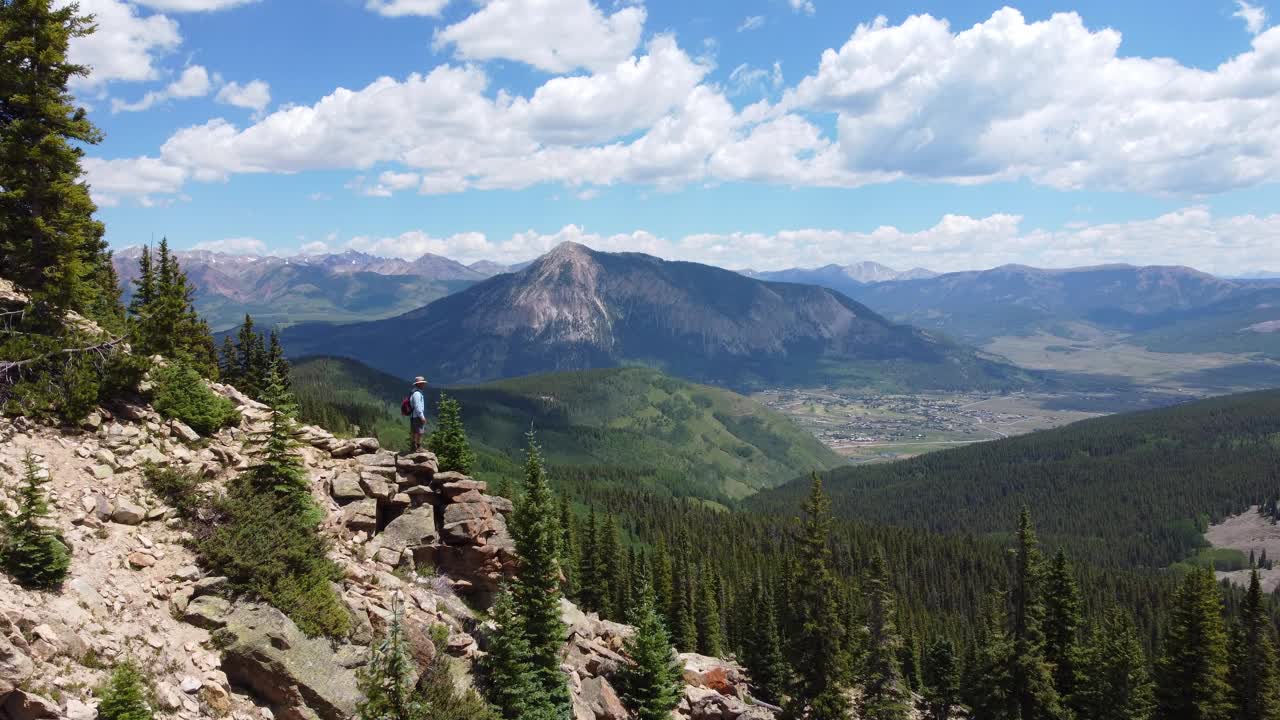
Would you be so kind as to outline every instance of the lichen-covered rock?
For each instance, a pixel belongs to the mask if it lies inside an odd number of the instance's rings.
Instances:
[[[428,505],[408,510],[390,522],[374,541],[378,549],[389,550],[398,555],[405,550],[435,543],[438,538],[435,524],[434,509]]]
[[[222,668],[232,684],[245,687],[270,706],[280,720],[348,720],[355,712],[360,698],[354,672],[336,662],[331,646],[326,640],[306,637],[285,615],[271,607],[254,604],[240,604],[226,617],[226,625],[222,632],[228,642],[222,654]]]
[[[360,476],[352,472],[343,472],[337,474],[330,482],[330,494],[338,504],[345,505],[365,498],[365,493],[360,483]]]
[[[373,499],[363,499],[347,505],[343,510],[343,524],[353,532],[373,532],[377,525],[377,501]]]

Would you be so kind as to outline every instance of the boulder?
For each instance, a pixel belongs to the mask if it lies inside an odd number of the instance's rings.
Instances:
[[[139,570],[154,566],[156,562],[156,558],[144,552],[134,552],[127,557],[127,561],[130,567]]]
[[[467,476],[454,472],[447,472],[434,475],[434,482],[439,486],[442,493],[451,499],[469,492],[474,491],[483,494],[487,488],[487,484],[482,481],[477,481]]]
[[[429,452],[418,452],[399,456],[396,468],[403,473],[429,477],[438,472],[438,461],[435,455]]]
[[[190,427],[175,418],[169,422],[169,427],[173,435],[182,441],[188,443],[194,443],[200,440],[200,435]]]
[[[224,626],[231,611],[231,604],[225,599],[216,595],[205,595],[193,598],[183,612],[182,619],[189,624],[211,631]]]
[[[626,659],[597,639],[574,636],[565,647],[563,654],[565,664],[587,676],[610,676],[628,663]]]
[[[104,464],[92,466],[91,473],[96,480],[103,480],[114,476],[114,470],[110,465]]]
[[[343,510],[343,521],[347,528],[354,532],[375,532],[377,524],[377,500],[367,498],[347,505]]]
[[[128,525],[138,525],[143,521],[146,515],[145,509],[141,506],[127,499],[121,499],[118,500],[114,509],[111,514],[111,520],[119,524]]]
[[[684,681],[691,686],[710,689],[723,695],[745,695],[748,682],[745,671],[737,664],[729,660],[692,653],[681,653],[678,658],[684,667]]]
[[[417,486],[413,487],[409,487],[403,494],[407,495],[410,501],[410,505],[414,507],[428,505],[432,504],[437,495],[432,490],[424,486]]]
[[[575,710],[580,703],[591,713],[588,717],[598,720],[626,720],[630,717],[610,683],[602,677],[587,677],[582,680],[580,693],[574,698]]]
[[[61,717],[60,708],[55,702],[38,695],[21,690],[10,693],[3,706],[4,713],[8,720],[34,720],[55,719]]]
[[[446,506],[442,520],[445,525],[464,521],[490,518],[494,516],[493,509],[486,503],[478,502],[470,503],[456,503]]]
[[[96,704],[92,704],[86,703],[76,698],[71,698],[67,700],[64,714],[67,720],[96,720],[97,716],[97,709]]]
[[[369,454],[361,455],[357,456],[355,460],[359,465],[367,467],[391,467],[393,468],[397,466],[397,456],[392,452],[383,450]]]
[[[376,453],[380,448],[380,443],[376,438],[368,437],[363,438],[356,438],[351,441],[359,448],[362,453]]]
[[[365,495],[380,500],[389,500],[395,493],[395,486],[388,482],[378,474],[365,472],[360,475],[360,485],[363,490]]]
[[[132,454],[132,458],[139,464],[144,464],[149,463],[159,465],[163,465],[168,463],[168,458],[158,449],[150,445],[145,445]]]
[[[20,649],[13,644],[5,634],[0,633],[0,699],[12,692],[30,678],[35,670],[34,662]]]
[[[223,652],[222,667],[231,683],[249,689],[256,698],[270,706],[278,720],[304,720],[317,717],[321,720],[347,720],[355,713],[360,697],[354,672],[338,663],[328,641],[321,638],[308,638],[281,612],[268,606],[256,604],[243,604],[234,608],[223,631],[229,641]]]
[[[330,495],[342,506],[365,498],[365,492],[361,485],[359,475],[351,472],[343,472],[336,475],[330,483]]]

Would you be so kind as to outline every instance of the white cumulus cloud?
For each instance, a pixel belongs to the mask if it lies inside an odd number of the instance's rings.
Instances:
[[[85,78],[73,78],[71,85],[78,90],[96,88],[113,81],[139,82],[156,79],[160,75],[155,63],[159,57],[175,50],[182,43],[177,22],[161,14],[141,15],[135,6],[121,0],[78,0],[81,13],[94,15],[98,30],[88,36],[72,39],[68,53],[70,61],[91,67],[90,75]],[[69,5],[71,0],[58,0],[57,6]]]
[[[259,1],[257,0],[133,0],[137,3],[159,11],[192,12],[201,12],[216,11],[233,8]]]
[[[1243,0],[1237,0],[1237,9],[1232,15],[1243,20],[1249,33],[1255,35],[1259,34],[1264,29],[1267,19],[1267,13],[1264,7],[1257,6]]]
[[[459,58],[471,60],[509,59],[522,62],[552,73],[563,73],[579,68],[595,70],[607,69],[626,59],[639,44],[646,14],[642,6],[625,6],[608,16],[590,0],[480,0],[481,8],[470,16],[437,32],[435,42],[437,46],[453,46]]]
[[[117,205],[124,196],[136,197],[145,205],[153,195],[168,195],[178,193],[189,176],[186,169],[170,164],[159,158],[143,157],[117,159],[83,158],[82,164],[93,200],[100,205],[109,206]]]
[[[737,32],[742,32],[757,29],[761,27],[765,24],[765,17],[760,15],[755,15],[744,18],[744,19],[737,28]]]
[[[186,99],[205,96],[210,92],[212,85],[209,74],[204,67],[196,65],[187,67],[177,79],[161,90],[147,92],[141,99],[131,103],[113,97],[112,104],[112,112],[134,112],[147,110],[157,104],[169,99]]]
[[[193,249],[241,255],[257,255],[262,256],[271,254],[265,242],[254,237],[235,237],[223,239],[199,242],[193,245]]]
[[[847,171],[965,182],[1021,178],[1058,188],[1096,188],[1190,194],[1220,191],[1280,178],[1280,30],[1272,29],[1254,38],[1253,48],[1209,71],[1183,66],[1172,60],[1120,56],[1121,33],[1110,29],[1090,30],[1076,13],[1059,13],[1043,21],[1028,23],[1016,9],[1003,8],[985,22],[955,33],[945,21],[926,15],[914,16],[895,26],[882,19],[858,27],[842,48],[824,51],[818,70],[789,91],[779,110],[829,111],[837,114],[838,140]]]
[[[525,95],[492,86],[493,78],[481,64],[442,64],[425,74],[379,78],[361,89],[339,88],[310,104],[284,107],[243,126],[221,118],[178,130],[160,147],[159,159],[197,181],[223,180],[240,173],[289,173],[313,170],[388,171],[418,175],[417,192],[435,194],[557,183],[574,190],[630,183],[668,189],[695,182],[752,181],[799,186],[849,187],[907,179],[966,184],[1018,179],[1062,189],[1090,188],[1192,197],[1280,180],[1280,28],[1270,28],[1255,36],[1250,48],[1210,69],[1190,68],[1170,59],[1123,56],[1118,31],[1088,28],[1076,13],[1062,13],[1034,23],[1006,7],[979,24],[955,32],[946,21],[920,14],[893,26],[884,18],[858,27],[841,47],[823,51],[816,70],[788,88],[779,68],[735,68],[725,88],[710,79],[711,62],[691,57],[670,34],[657,34],[634,54],[584,73],[552,77]],[[728,98],[753,85],[781,99],[737,107]],[[481,13],[509,0],[482,0]],[[370,181],[380,194],[402,189]]]
[[[254,80],[242,85],[236,82],[229,82],[220,89],[216,96],[218,102],[238,107],[251,109],[257,112],[263,111],[270,103],[271,98],[269,85],[263,80]]]
[[[815,6],[812,0],[788,0],[791,8],[794,12],[810,15],[814,15],[816,10]]]
[[[365,8],[387,17],[418,16],[437,17],[448,4],[450,0],[367,0]]]
[[[946,214],[930,227],[908,231],[890,225],[862,231],[817,228],[784,230],[774,233],[704,233],[668,238],[643,230],[608,235],[590,232],[581,226],[570,224],[553,233],[526,231],[498,239],[473,231],[440,238],[418,229],[393,236],[358,236],[346,242],[346,247],[382,255],[413,259],[428,251],[463,262],[499,258],[515,261],[531,259],[568,240],[604,251],[643,252],[668,259],[707,263],[721,267],[771,270],[872,260],[902,269],[923,266],[939,271],[971,270],[1013,263],[1059,268],[1115,263],[1144,264],[1183,264],[1227,275],[1259,267],[1280,267],[1280,214],[1216,217],[1204,206],[1191,206],[1157,217],[1118,223],[1075,226],[1057,231],[1023,227],[1023,217],[1011,214],[995,214],[984,217]],[[1205,247],[1214,247],[1213,258],[1206,258]]]

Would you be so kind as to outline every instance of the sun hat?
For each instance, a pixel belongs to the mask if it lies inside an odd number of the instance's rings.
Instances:
[[[414,385],[425,384],[427,383],[426,379],[422,376],[416,376],[414,380]]]

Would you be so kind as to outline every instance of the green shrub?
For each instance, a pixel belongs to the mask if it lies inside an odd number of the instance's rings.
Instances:
[[[176,510],[182,518],[194,518],[201,508],[207,506],[208,500],[199,493],[200,478],[184,470],[147,464],[144,468],[144,477],[146,485],[156,494]]]
[[[329,583],[341,579],[341,570],[326,555],[326,540],[316,532],[314,513],[305,511],[291,498],[249,491],[246,483],[238,483],[228,496],[217,503],[215,521],[196,545],[203,563],[210,572],[228,577],[234,590],[258,596],[287,615],[308,635],[341,636],[349,629],[350,616]]]
[[[98,720],[152,720],[153,714],[145,698],[145,686],[142,675],[133,663],[125,662],[115,667],[108,681],[99,691],[100,701],[98,711]]]
[[[231,401],[212,392],[195,369],[181,363],[174,362],[154,370],[152,374],[154,385],[152,404],[162,416],[181,421],[202,435],[210,435],[219,429],[239,422],[239,415]]]

